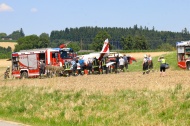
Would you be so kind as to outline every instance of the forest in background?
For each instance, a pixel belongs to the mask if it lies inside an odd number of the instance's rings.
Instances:
[[[34,35],[25,36],[23,29],[18,30],[9,35],[5,33],[0,33],[0,41],[3,38],[11,38],[12,40],[16,40],[17,44],[14,51],[18,51],[24,49],[40,48],[49,47],[60,47],[58,46],[64,43],[67,43],[69,47],[73,48],[75,51],[84,50],[93,50],[97,51],[101,50],[102,42],[108,37],[110,44],[110,48],[113,50],[123,50],[121,51],[130,50],[139,50],[143,51],[148,50],[155,50],[159,49],[160,50],[167,51],[174,50],[176,42],[190,40],[190,36],[189,31],[185,27],[181,32],[161,31],[156,31],[153,26],[152,30],[145,26],[145,27],[135,25],[132,27],[127,28],[109,27],[90,27],[70,28],[66,28],[63,30],[59,30],[53,31],[49,34],[47,33],[43,33],[39,36],[32,34]],[[5,49],[0,48],[1,51]]]
[[[50,35],[50,38],[51,42],[55,42],[58,43],[62,40],[72,41],[76,41],[80,43],[82,42],[83,45],[88,45],[93,43],[93,40],[97,34],[101,31],[106,31],[110,36],[109,41],[115,48],[127,50],[127,49],[134,50],[139,49],[139,47],[137,46],[132,46],[136,43],[140,43],[138,40],[144,41],[148,47],[140,50],[155,49],[159,48],[162,44],[166,44],[167,43],[174,47],[175,47],[176,42],[190,40],[190,36],[189,32],[186,27],[185,29],[180,32],[162,31],[158,31],[153,28],[149,30],[148,27],[139,27],[135,24],[133,28],[122,28],[112,27],[114,28],[108,27],[101,28],[99,27],[89,27],[71,28],[67,28],[64,30],[56,31],[52,31]],[[91,46],[87,46],[89,47],[85,47],[82,49],[86,49]],[[128,47],[125,47],[125,43],[126,45]]]

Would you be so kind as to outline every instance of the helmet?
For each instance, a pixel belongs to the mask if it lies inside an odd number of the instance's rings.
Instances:
[[[144,56],[145,57],[147,57],[146,53]]]
[[[10,66],[6,66],[9,68],[10,68]]]

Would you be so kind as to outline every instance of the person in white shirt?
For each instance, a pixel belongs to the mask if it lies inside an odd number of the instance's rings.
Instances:
[[[148,70],[148,62],[147,55],[144,55],[143,64],[142,62],[143,68],[143,76],[146,72],[148,74],[149,73]]]
[[[124,67],[125,61],[122,56],[120,56],[119,63],[120,71],[123,71],[124,73]]]
[[[153,63],[151,55],[149,53],[148,58],[148,65],[149,73],[152,69],[152,72],[154,72],[153,67]]]

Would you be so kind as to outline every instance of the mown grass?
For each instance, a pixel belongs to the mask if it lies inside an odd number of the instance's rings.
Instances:
[[[163,91],[153,91],[145,89],[141,90],[127,90],[115,91],[114,93],[107,95],[100,92],[96,92],[94,93],[83,90],[77,91],[70,90],[70,91],[53,90],[50,88],[19,86],[17,87],[12,87],[4,86],[0,87],[0,118],[17,121],[35,126],[54,126],[52,125],[61,126],[72,126],[107,125],[149,125],[190,125],[190,89],[183,88],[181,84],[177,84],[175,88]]]
[[[166,60],[166,64],[167,62],[170,66],[170,68],[168,69],[175,70],[183,70],[179,68],[177,64],[177,56],[176,51],[172,52],[169,52],[162,56],[164,56]],[[129,71],[142,71],[142,68],[143,56],[141,60],[137,60],[137,62],[133,62],[133,64],[129,65]],[[158,58],[161,56],[155,56],[157,57],[152,57],[153,61],[154,68],[155,70],[159,70],[160,64],[160,62],[158,62]]]

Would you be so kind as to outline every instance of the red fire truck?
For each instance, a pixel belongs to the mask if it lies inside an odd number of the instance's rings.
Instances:
[[[62,65],[67,58],[68,61],[72,59],[77,56],[76,55],[71,48],[41,48],[43,49],[39,49],[21,50],[22,51],[12,53],[12,76],[18,78],[39,77],[39,69],[40,61],[45,62],[46,65],[59,66],[63,67],[62,66]]]
[[[177,57],[178,65],[180,68],[190,70],[190,40],[188,41],[184,41],[178,42],[176,43],[177,53]]]

